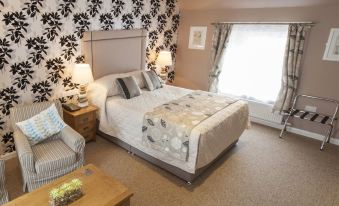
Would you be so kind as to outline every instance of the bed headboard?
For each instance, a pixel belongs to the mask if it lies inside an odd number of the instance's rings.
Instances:
[[[146,30],[140,29],[136,30],[123,30],[101,31],[91,31],[85,32],[82,41],[82,53],[85,57],[87,63],[91,65],[94,79],[97,79],[109,74],[130,72],[131,71],[140,69],[141,70],[145,69],[146,53],[145,47],[146,41]]]

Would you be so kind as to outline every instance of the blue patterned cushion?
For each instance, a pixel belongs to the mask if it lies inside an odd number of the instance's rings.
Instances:
[[[16,124],[27,137],[30,144],[30,145],[34,145],[46,139],[51,136],[60,132],[66,125],[61,118],[59,114],[55,105],[56,104],[54,104],[50,106],[50,107],[36,115],[24,121],[16,123]]]

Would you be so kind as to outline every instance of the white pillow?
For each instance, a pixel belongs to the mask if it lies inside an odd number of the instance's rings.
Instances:
[[[119,87],[116,83],[116,79],[130,76],[134,76],[137,83],[140,89],[145,88],[145,84],[144,79],[142,75],[142,71],[140,70],[136,71],[134,71],[126,73],[114,74],[108,75],[101,78],[95,81],[95,83],[102,85],[107,88],[108,92],[107,95],[108,97],[118,95],[120,92]]]
[[[60,116],[55,105],[55,103],[48,108],[47,109],[42,111],[38,114],[24,121],[16,123],[16,124],[20,129],[27,137],[30,144],[30,145],[34,145],[46,139],[51,136],[60,132],[66,125]]]

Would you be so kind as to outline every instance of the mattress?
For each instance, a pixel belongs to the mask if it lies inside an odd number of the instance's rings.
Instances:
[[[191,132],[189,147],[189,157],[187,161],[183,161],[169,156],[156,150],[147,147],[142,144],[142,127],[144,114],[160,105],[184,96],[192,92],[192,90],[166,85],[162,88],[154,91],[149,91],[143,90],[140,96],[130,99],[124,99],[119,95],[107,98],[105,104],[96,104],[101,110],[99,117],[100,121],[99,129],[103,132],[119,139],[147,154],[190,173],[194,174],[196,170],[206,165],[216,158],[222,151],[239,138],[241,134],[248,125],[248,107],[246,102],[238,101],[215,114],[195,127]]]

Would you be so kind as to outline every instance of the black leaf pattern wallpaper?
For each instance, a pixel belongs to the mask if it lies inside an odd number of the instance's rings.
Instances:
[[[180,18],[177,0],[0,0],[0,127],[1,151],[8,153],[15,150],[13,135],[9,121],[10,109],[18,104],[40,102],[57,99],[64,103],[73,100],[78,85],[72,82],[71,72],[72,66],[76,63],[81,63],[85,61],[81,53],[80,41],[85,31],[94,30],[144,29],[148,30],[146,53],[147,69],[156,69],[155,59],[161,50],[171,50],[174,61],[177,47],[177,32]],[[167,67],[169,80],[174,81],[174,70]]]

